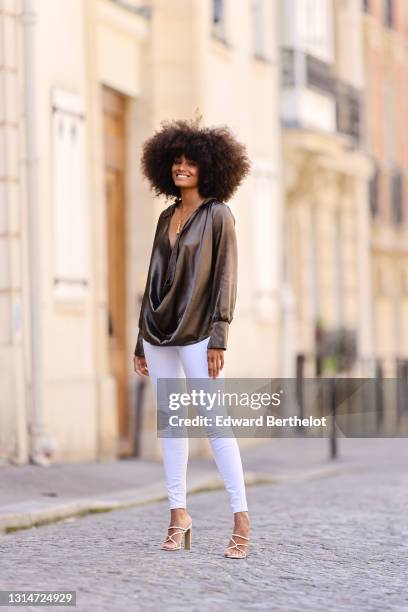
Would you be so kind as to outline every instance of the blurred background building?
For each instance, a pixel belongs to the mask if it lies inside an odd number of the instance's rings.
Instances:
[[[341,358],[372,360],[372,337],[369,259],[369,219],[367,197],[372,165],[365,147],[364,112],[364,95],[365,79],[361,30],[361,12],[358,0],[333,1],[329,0],[288,0],[282,3],[282,111],[284,143],[285,186],[287,219],[287,274],[295,295],[296,310],[297,368],[310,375],[339,370]]]
[[[408,4],[403,0],[386,1],[368,0],[363,3],[363,34],[364,62],[366,78],[366,148],[374,163],[374,172],[369,189],[371,247],[370,254],[372,285],[373,348],[378,374],[385,376],[407,376],[408,318],[408,252],[407,193],[408,135],[406,113],[408,102],[408,65],[407,44]]]
[[[165,119],[201,116],[207,125],[227,124],[248,147],[253,173],[229,204],[236,218],[240,250],[238,296],[225,370],[228,377],[290,377],[340,372],[363,376],[404,374],[408,357],[408,280],[406,202],[407,156],[406,125],[408,8],[403,0],[172,0],[0,0],[0,461],[27,462],[98,460],[136,455],[158,457],[155,407],[151,385],[132,372],[140,304],[157,218],[166,203],[153,198],[138,168],[142,144]],[[197,439],[193,451],[204,452],[207,445]]]

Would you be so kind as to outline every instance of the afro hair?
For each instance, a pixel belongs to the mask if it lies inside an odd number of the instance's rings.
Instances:
[[[184,120],[166,121],[161,123],[161,129],[145,142],[142,147],[141,168],[144,175],[150,183],[152,189],[157,196],[163,195],[167,197],[180,197],[180,189],[174,184],[171,171],[173,160],[183,154],[189,159],[199,164],[199,176],[198,191],[202,197],[214,197],[223,202],[228,201],[249,172],[251,165],[244,145],[238,142],[228,127],[224,126],[209,128],[199,126],[200,118],[190,121]]]

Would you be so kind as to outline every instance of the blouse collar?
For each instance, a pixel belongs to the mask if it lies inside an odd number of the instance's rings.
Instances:
[[[163,216],[166,217],[171,214],[172,214],[177,205],[177,204],[181,202],[181,198],[177,198],[176,201],[163,211]],[[217,198],[214,197],[210,197],[208,198],[207,198],[198,206],[196,210],[204,206]]]

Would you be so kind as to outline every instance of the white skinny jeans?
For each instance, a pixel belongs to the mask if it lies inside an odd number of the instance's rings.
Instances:
[[[171,346],[165,347],[153,345],[143,339],[143,345],[150,378],[157,392],[157,378],[208,378],[207,349],[209,337],[200,342],[184,346]],[[216,464],[230,498],[230,502],[233,513],[244,511],[248,511],[243,471],[239,448],[235,437],[226,438],[209,436],[209,439]],[[168,438],[162,437],[162,443],[164,468],[170,505],[170,509],[179,508],[186,508],[186,480],[188,457],[188,438]],[[218,377],[225,377],[222,369]]]

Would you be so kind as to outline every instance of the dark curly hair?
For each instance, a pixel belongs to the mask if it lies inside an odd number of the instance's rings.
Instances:
[[[143,144],[141,162],[142,172],[149,181],[156,195],[164,195],[168,197],[180,197],[180,189],[174,184],[171,171],[174,158],[183,154],[188,158],[198,163],[199,169],[198,191],[202,197],[214,197],[223,202],[228,201],[249,172],[251,165],[244,145],[237,141],[235,137],[227,126],[213,127],[199,127],[200,118],[190,121],[185,120],[165,121],[161,123],[161,129],[157,132]]]

